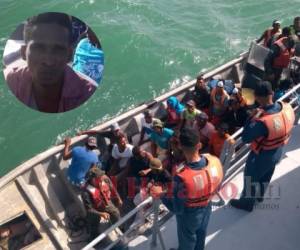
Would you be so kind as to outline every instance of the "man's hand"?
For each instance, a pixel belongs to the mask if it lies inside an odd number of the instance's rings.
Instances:
[[[153,198],[157,199],[161,197],[164,192],[163,193],[163,189],[161,185],[152,185],[150,188],[150,194]]]
[[[78,131],[76,135],[79,136],[83,135],[83,133],[84,132],[80,131],[79,132]]]
[[[103,218],[105,220],[110,220],[110,214],[106,212],[100,212],[100,218]]]
[[[121,198],[118,198],[117,201],[117,205],[120,209],[123,205],[123,202]]]

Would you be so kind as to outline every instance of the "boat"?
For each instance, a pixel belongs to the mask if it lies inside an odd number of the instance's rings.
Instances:
[[[176,223],[171,213],[158,214],[159,201],[149,198],[136,207],[131,207],[116,224],[112,226],[91,242],[87,242],[87,233],[80,228],[81,219],[85,212],[79,194],[67,180],[66,173],[69,162],[62,159],[63,144],[52,147],[44,152],[40,153],[18,166],[0,179],[0,203],[3,211],[0,215],[0,229],[9,228],[21,244],[16,249],[24,248],[31,249],[110,249],[121,240],[125,240],[129,249],[168,249],[176,246]],[[249,149],[248,145],[242,144],[240,137],[241,129],[231,136],[236,141],[233,145],[226,142],[220,158],[224,166],[225,176],[222,186],[216,197],[215,205],[210,224],[207,239],[207,249],[239,249],[253,249],[253,245],[264,242],[265,238],[260,238],[257,242],[253,239],[243,242],[245,237],[232,235],[233,229],[229,225],[236,225],[236,220],[242,221],[243,217],[240,212],[225,209],[229,194],[228,187],[242,187],[242,172]],[[137,144],[141,127],[141,119],[143,112],[147,109],[153,110],[155,117],[161,117],[163,113],[163,108],[168,97],[175,96],[180,100],[184,100],[190,97],[196,81],[194,80],[169,91],[97,126],[91,129],[98,131],[103,131],[109,129],[111,125],[117,122],[125,133],[131,138],[133,144]],[[251,93],[251,88],[245,79],[246,75],[244,70],[247,66],[255,76],[260,76],[262,69],[263,53],[256,52],[264,50],[258,45],[252,44],[250,51],[241,54],[232,60],[205,73],[203,77],[207,80],[216,75],[221,75],[222,79],[230,79],[248,89],[247,94]],[[300,124],[296,124],[288,147],[287,156],[280,164],[277,178],[284,178],[288,175],[297,173],[297,168],[300,164],[299,147]],[[298,229],[298,231],[282,234],[291,237],[291,242],[284,243],[282,237],[271,237],[271,231],[284,232],[272,227],[276,216],[272,213],[271,220],[267,219],[270,233],[268,237],[273,243],[270,248],[259,247],[255,249],[297,249],[299,245],[299,237],[295,235],[299,231],[297,220],[293,217],[291,229]],[[129,221],[135,214],[149,204],[153,204],[149,211],[150,221],[150,228],[141,235],[134,227],[129,227],[125,233],[116,232],[118,226]],[[300,82],[282,97],[282,99],[289,98],[299,118],[300,108],[299,99],[296,94],[300,89]],[[266,214],[257,214],[256,211],[238,225],[238,231],[241,235],[241,230],[259,223]],[[71,143],[72,147],[84,144],[87,135],[73,137]],[[110,245],[102,246],[101,241],[111,232],[115,232],[115,239]],[[300,197],[295,191],[300,184],[294,180],[295,187],[287,189],[295,196],[295,202],[300,205]],[[257,226],[254,231],[244,230],[244,234],[255,235],[268,229]],[[99,137],[100,147],[107,147],[108,142]],[[281,211],[280,215],[287,213],[292,217],[291,211]],[[288,227],[280,217],[276,219]],[[149,143],[144,143],[143,148],[149,147]],[[242,242],[244,247],[237,245]],[[292,175],[288,177],[294,179]],[[299,219],[299,215],[295,217]]]

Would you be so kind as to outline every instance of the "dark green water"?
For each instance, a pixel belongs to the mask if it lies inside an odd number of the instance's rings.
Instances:
[[[0,83],[0,176],[6,173],[31,157],[57,143],[65,136],[73,136],[78,129],[86,129],[102,121],[131,108],[142,101],[147,100],[181,84],[185,81],[192,78],[202,70],[211,68],[232,58],[248,48],[250,41],[261,34],[264,29],[270,25],[273,19],[281,19],[284,26],[292,23],[293,17],[299,14],[300,0],[274,1],[267,1],[255,0],[250,1],[234,0],[192,0],[188,1],[176,0],[55,0],[0,0],[0,14],[1,18],[0,33],[0,54],[2,55],[6,40],[15,27],[29,16],[46,11],[56,11],[65,12],[77,17],[86,22],[96,32],[102,43],[105,54],[105,70],[102,85],[94,95],[87,103],[76,110],[61,114],[50,115],[37,112],[23,106],[9,91],[1,74]]]

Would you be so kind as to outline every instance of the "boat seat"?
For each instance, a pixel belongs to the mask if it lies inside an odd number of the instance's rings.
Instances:
[[[67,167],[63,167],[59,172],[59,175],[61,179],[71,196],[75,203],[79,209],[81,214],[84,216],[86,215],[86,210],[83,203],[81,196],[80,190],[72,185],[68,180],[67,177]]]
[[[36,181],[40,191],[49,207],[50,207],[56,220],[59,225],[65,227],[66,225],[65,219],[66,217],[65,209],[63,207],[54,189],[53,188],[51,183],[44,170],[44,168],[42,164],[38,164],[38,165],[34,167],[33,172],[36,178]]]

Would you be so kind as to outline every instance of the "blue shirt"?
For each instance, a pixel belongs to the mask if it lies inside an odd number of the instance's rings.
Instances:
[[[92,151],[83,146],[78,146],[73,148],[71,153],[72,157],[71,163],[68,169],[68,176],[70,180],[76,184],[80,184],[80,183],[85,181],[85,177],[88,171],[92,165],[98,162],[98,158],[95,152]]]
[[[161,148],[164,149],[168,149],[168,143],[170,138],[174,135],[174,131],[170,129],[166,128],[163,128],[162,134],[159,134],[153,130],[151,131],[150,136],[150,140],[156,144]]]
[[[249,121],[245,126],[242,135],[242,141],[246,143],[249,143],[262,136],[267,137],[268,135],[268,130],[264,123],[260,121]],[[272,162],[280,160],[282,153],[283,146],[281,146],[277,148],[272,150],[261,150],[257,156],[258,157],[262,158],[262,162],[265,159],[266,163],[271,160]],[[265,112],[269,114],[274,114],[280,112],[282,108],[280,104],[279,103],[275,103],[264,107]]]
[[[82,73],[94,80],[98,85],[101,81],[103,68],[104,60],[104,55],[102,50],[98,48],[91,44],[89,40],[87,38],[83,38],[78,44],[75,51],[73,60],[73,64],[72,66],[74,70]]]
[[[181,214],[189,210],[185,205],[186,198],[182,197],[184,195],[179,195],[184,193],[185,191],[185,186],[179,176],[175,175],[173,178],[173,197],[170,199],[166,197],[161,198],[164,204],[165,204],[170,211],[176,214]],[[200,160],[198,162],[186,163],[186,167],[187,166],[194,170],[199,170],[207,166],[207,162],[208,163],[206,158],[202,156]],[[189,208],[192,209],[193,210],[198,208],[191,208]],[[199,207],[200,210],[202,208],[200,207]]]

